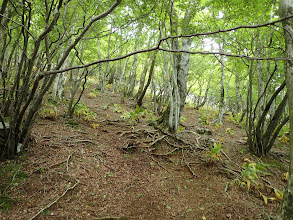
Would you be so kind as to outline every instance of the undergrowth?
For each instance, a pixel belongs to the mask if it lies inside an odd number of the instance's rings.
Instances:
[[[0,167],[0,209],[4,210],[8,210],[12,208],[13,206],[17,201],[13,196],[11,196],[12,192],[14,188],[19,186],[28,176],[23,170],[22,172],[22,165],[15,160],[9,160],[5,162],[5,164]]]

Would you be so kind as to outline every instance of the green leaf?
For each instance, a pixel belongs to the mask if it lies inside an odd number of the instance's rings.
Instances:
[[[262,194],[263,199],[265,204],[267,205],[268,203],[268,197]]]

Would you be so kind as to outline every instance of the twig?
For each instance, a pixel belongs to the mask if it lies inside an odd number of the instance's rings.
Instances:
[[[79,182],[77,179],[76,182],[73,186],[66,189],[61,196],[60,196],[55,200],[49,204],[45,207],[40,210],[39,212],[29,219],[30,220],[32,220],[39,216],[42,212],[49,208],[56,203],[63,197],[64,197],[69,190],[73,190],[79,183]]]
[[[223,150],[219,151],[230,161],[231,161],[229,157],[227,155]]]

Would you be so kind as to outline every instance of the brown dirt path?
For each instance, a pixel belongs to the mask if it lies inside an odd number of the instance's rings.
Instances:
[[[120,99],[118,95],[107,92],[92,99],[84,97],[82,101],[98,114],[95,123],[99,125],[94,129],[85,121],[81,118],[76,118],[77,126],[68,125],[68,120],[62,117],[62,107],[59,111],[59,116],[57,120],[39,119],[33,131],[34,144],[22,158],[14,162],[20,164],[20,170],[28,176],[16,185],[9,188],[6,193],[15,201],[11,209],[6,211],[0,210],[1,219],[29,219],[36,215],[35,219],[212,219],[263,219],[273,214],[279,202],[275,201],[265,205],[262,199],[255,193],[251,193],[230,184],[235,177],[222,169],[222,163],[237,164],[241,166],[243,157],[254,158],[245,151],[240,153],[246,147],[237,141],[244,137],[244,132],[230,123],[225,122],[222,127],[206,126],[213,130],[213,140],[222,141],[226,156],[222,156],[222,161],[210,165],[205,162],[206,153],[203,139],[209,139],[206,135],[200,136],[190,132],[182,133],[181,138],[195,145],[199,142],[200,149],[196,149],[188,151],[183,151],[184,144],[170,139],[159,141],[151,146],[157,138],[161,137],[165,134],[148,125],[144,119],[136,123],[121,121],[121,113],[113,112],[114,108],[113,103],[119,103]],[[198,122],[198,112],[188,108],[185,112],[187,119],[184,123],[185,128],[195,133],[196,126],[201,126]],[[273,173],[269,180],[281,189],[285,184],[280,181],[281,172],[274,168]],[[128,100],[124,108],[130,111],[133,106],[133,102]],[[225,131],[227,127],[233,128],[234,133],[228,135]],[[175,152],[166,156],[158,154],[166,154],[177,147],[180,149]],[[1,163],[3,167],[10,163],[6,161]],[[46,206],[51,206],[39,214]],[[166,141],[173,142],[171,146]]]

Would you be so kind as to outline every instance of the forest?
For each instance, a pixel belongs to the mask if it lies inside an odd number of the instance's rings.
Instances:
[[[0,0],[0,219],[279,219],[293,219],[293,133],[290,129],[293,125],[293,0],[135,0]]]

